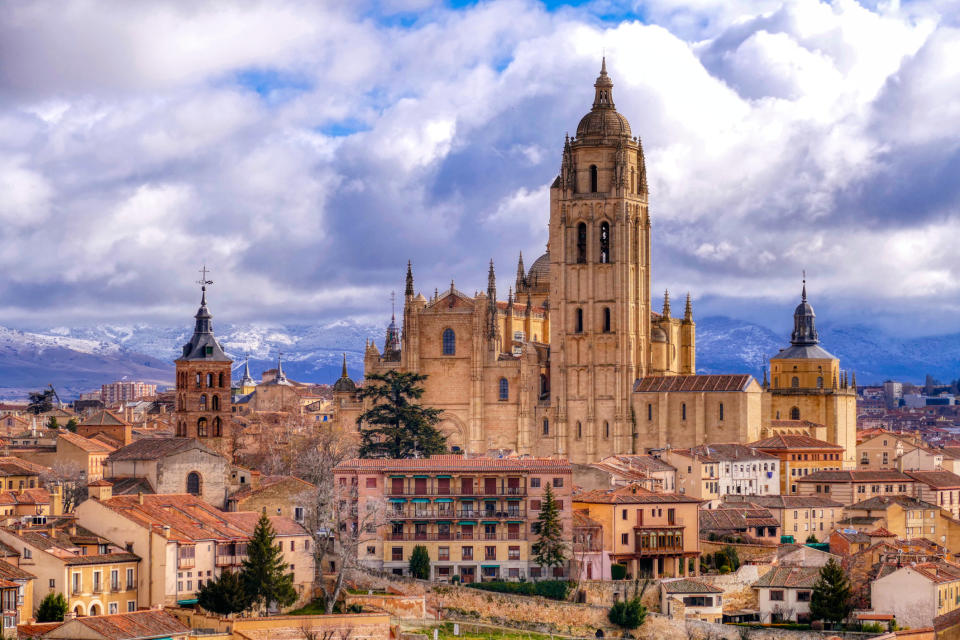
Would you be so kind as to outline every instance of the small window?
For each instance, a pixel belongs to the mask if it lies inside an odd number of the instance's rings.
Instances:
[[[578,421],[576,424],[576,435],[577,439],[581,439],[582,437],[582,426],[581,422]]]
[[[783,590],[775,590],[771,589],[770,592],[770,601],[784,601],[784,594]]]
[[[598,192],[598,169],[596,165],[590,165],[590,192],[594,193]]]
[[[611,333],[611,312],[609,307],[604,307],[603,310],[602,329],[604,333]]]
[[[576,262],[579,264],[586,264],[587,235],[587,228],[585,223],[579,223],[577,227],[576,250]]]
[[[719,409],[718,413],[719,421],[723,421],[724,419],[724,405],[721,401],[721,403],[719,403]]]
[[[199,410],[204,411],[207,409],[208,401],[206,394],[202,394],[199,398]]]
[[[214,385],[214,374],[212,373],[207,373],[206,386],[211,389]]]
[[[499,400],[504,401],[508,400],[509,396],[509,381],[505,378],[501,378],[499,381]]]
[[[823,378],[820,376],[818,376],[817,379],[817,388],[823,388]]]
[[[530,479],[530,484],[531,488],[539,488],[541,485],[541,479],[538,477],[534,477]]]
[[[609,439],[610,435],[610,428],[609,424],[606,420],[604,423],[604,438]]]
[[[442,334],[442,355],[455,355],[455,334],[453,330],[447,327]]]
[[[681,418],[684,422],[687,418],[687,411],[686,404],[682,402],[681,407]]]
[[[562,488],[564,484],[563,482],[563,478],[553,478],[552,483],[553,487],[556,488]]]
[[[652,420],[652,403],[648,403],[647,408],[647,418],[648,420]]]
[[[575,333],[582,333],[584,329],[583,328],[583,312],[582,308],[577,308],[575,311]]]
[[[600,226],[599,249],[599,263],[606,264],[610,263],[610,227],[608,222],[602,222]]]
[[[200,495],[201,480],[200,475],[196,472],[190,472],[187,477],[186,487],[187,489],[187,493],[193,495]]]
[[[800,420],[800,411],[798,407],[793,407],[790,412],[791,420]]]
[[[799,388],[799,378],[795,376],[794,375],[791,379],[791,387],[794,388]]]
[[[220,411],[220,401],[219,396],[213,395],[211,398],[211,411]]]
[[[543,435],[548,437],[549,433],[549,420],[545,418],[543,421]]]

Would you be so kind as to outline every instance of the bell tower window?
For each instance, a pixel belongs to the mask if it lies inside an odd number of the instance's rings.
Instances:
[[[575,333],[583,333],[583,312],[582,308],[577,308],[575,312]]]
[[[603,307],[603,333],[611,333],[611,312],[609,307]]]
[[[599,262],[603,264],[610,264],[610,226],[608,222],[603,222],[600,224],[599,245]]]
[[[793,420],[800,420],[800,411],[798,407],[792,407],[790,413],[790,419]]]
[[[598,169],[596,165],[590,165],[590,192],[594,193],[598,192]]]
[[[499,381],[499,400],[505,401],[509,399],[509,381],[505,378],[501,378]]]
[[[582,264],[586,263],[587,235],[586,223],[580,223],[577,227],[576,254],[576,261],[578,264]]]
[[[791,378],[791,387],[794,388],[799,388],[799,378],[795,376]]]

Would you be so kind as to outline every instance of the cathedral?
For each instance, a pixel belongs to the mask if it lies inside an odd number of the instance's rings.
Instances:
[[[643,453],[654,448],[693,446],[702,443],[751,442],[776,433],[797,433],[827,439],[848,449],[842,466],[852,466],[855,449],[855,392],[835,358],[818,345],[813,312],[804,289],[790,346],[771,359],[771,380],[760,383],[748,374],[696,375],[695,324],[689,295],[675,317],[668,292],[658,312],[652,307],[650,226],[647,171],[641,142],[614,104],[612,82],[604,62],[595,84],[592,108],[580,121],[575,136],[564,141],[559,174],[551,185],[547,250],[526,269],[521,255],[505,301],[498,299],[498,282],[492,261],[489,267],[486,291],[472,296],[458,290],[453,282],[428,298],[416,290],[412,265],[408,263],[401,326],[392,319],[381,350],[371,342],[365,347],[365,372],[410,371],[427,375],[423,404],[443,410],[440,426],[452,450],[475,454],[501,449],[541,456],[560,455],[582,464],[615,454]],[[352,427],[363,407],[345,370],[334,388],[334,421]]]

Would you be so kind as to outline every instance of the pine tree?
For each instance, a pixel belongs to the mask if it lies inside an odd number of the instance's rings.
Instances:
[[[422,397],[424,390],[420,383],[428,377],[420,374],[390,370],[383,374],[372,373],[366,376],[366,383],[360,392],[360,398],[373,400],[374,406],[356,419],[362,438],[359,454],[360,458],[397,458],[426,457],[447,452],[445,436],[434,426],[439,422],[441,410],[424,407],[414,401]]]
[[[68,609],[68,603],[65,597],[62,593],[57,592],[47,594],[39,605],[36,616],[37,622],[62,622]]]
[[[281,608],[292,605],[297,599],[297,593],[293,586],[293,573],[286,573],[287,566],[284,561],[282,550],[275,542],[275,532],[265,512],[260,517],[253,534],[247,545],[247,556],[243,564],[240,579],[250,603],[259,605],[264,609],[268,609],[272,603]]]
[[[241,580],[240,574],[225,570],[216,580],[208,580],[198,591],[197,597],[199,606],[206,610],[222,615],[228,615],[241,612],[250,607],[251,603]]]
[[[563,541],[563,534],[562,525],[559,519],[559,511],[551,487],[548,483],[544,494],[538,521],[538,540],[532,547],[535,563],[543,567],[550,568],[563,565],[566,560],[566,547]]]
[[[852,612],[852,590],[845,571],[835,560],[831,559],[828,563],[821,568],[819,577],[812,591],[810,603],[810,611],[812,619],[827,621],[838,625]]]
[[[428,580],[430,576],[430,560],[427,548],[422,545],[416,545],[413,550],[409,562],[409,569],[412,576],[422,580]]]
[[[53,404],[54,392],[49,389],[36,392],[30,392],[27,411],[35,415],[48,412],[53,409]]]

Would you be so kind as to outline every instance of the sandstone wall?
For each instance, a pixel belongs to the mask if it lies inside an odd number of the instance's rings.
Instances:
[[[371,608],[384,611],[395,617],[406,620],[422,620],[427,617],[425,596],[420,595],[370,594],[346,594],[345,603],[347,607],[353,604],[357,604],[366,608]]]

